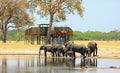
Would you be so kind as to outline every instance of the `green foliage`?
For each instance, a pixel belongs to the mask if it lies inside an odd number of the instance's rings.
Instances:
[[[108,41],[109,40],[120,40],[120,31],[117,31],[105,32],[93,31],[95,32],[91,31],[89,31],[82,33],[84,32],[77,31],[72,32],[74,33],[71,39],[72,40],[104,40]],[[7,34],[8,36],[7,40],[8,38],[8,40],[12,40],[16,41],[18,38],[17,30],[13,29],[15,30],[9,30]],[[24,29],[20,29],[20,39],[23,40],[24,40],[24,35],[25,31],[24,33],[25,30]],[[2,36],[0,32],[0,40],[2,40]]]
[[[2,34],[0,32],[0,40],[2,40]]]
[[[8,38],[6,39],[11,40],[17,41],[15,40],[17,40],[19,36],[17,30],[13,29],[15,30],[9,30],[7,36],[8,34]],[[20,40],[24,40],[25,29],[24,31],[24,29],[20,29]]]
[[[34,18],[27,13],[29,12],[26,11],[28,7],[28,2],[25,0],[0,0],[0,31],[3,32],[2,35],[2,40],[5,44],[7,39],[7,32],[8,34],[7,30],[11,27],[12,28],[18,28],[16,29],[21,28],[22,28],[26,26],[28,26],[32,24],[33,24],[34,20]]]
[[[93,32],[94,31],[88,31],[83,33],[78,31],[74,31],[74,33],[72,39],[73,40],[120,40],[120,31],[116,31],[106,32],[101,32],[97,31]]]

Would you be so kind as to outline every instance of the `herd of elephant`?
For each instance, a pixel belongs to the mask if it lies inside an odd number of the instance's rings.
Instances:
[[[49,45],[42,45],[39,50],[39,56],[41,54],[41,50],[44,50],[44,56],[46,57],[47,56],[47,52],[51,52],[52,57],[53,57],[57,56],[55,57],[67,56],[65,57],[69,56],[75,58],[76,58],[75,52],[76,53],[80,53],[83,58],[90,57],[91,55],[96,56],[97,56],[97,43],[95,42],[90,42],[87,44],[87,48],[85,45],[81,44],[76,44],[72,41],[69,41],[65,43],[64,46],[63,48],[63,46],[59,44]]]

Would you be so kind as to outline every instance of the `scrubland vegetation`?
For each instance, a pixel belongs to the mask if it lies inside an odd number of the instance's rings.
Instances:
[[[82,32],[78,31],[73,31],[74,33],[72,37],[71,36],[71,40],[103,40],[107,41],[116,40],[120,40],[120,31],[115,30],[113,31],[107,32],[93,31]],[[23,42],[24,38],[24,31],[26,30],[22,29],[21,29],[19,33],[21,34],[19,35],[17,31],[18,30],[12,30],[8,31],[7,36],[8,42],[10,40],[15,41],[20,38],[20,40],[22,40]],[[2,36],[0,32],[0,40],[2,40]]]

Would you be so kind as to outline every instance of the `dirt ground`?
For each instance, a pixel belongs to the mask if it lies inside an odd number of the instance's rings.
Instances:
[[[38,55],[39,51],[39,47],[42,45],[38,45],[36,44],[34,45],[28,44],[23,41],[19,42],[13,41],[9,41],[6,43],[2,43],[0,40],[0,55],[10,55],[8,54],[12,55],[16,54],[14,55],[30,55],[28,54],[34,55]],[[101,58],[116,58],[120,59],[120,41],[95,41],[98,45],[98,56],[96,57]],[[89,41],[74,41],[74,43],[79,44],[83,44],[87,45]],[[81,55],[77,54],[78,57]]]

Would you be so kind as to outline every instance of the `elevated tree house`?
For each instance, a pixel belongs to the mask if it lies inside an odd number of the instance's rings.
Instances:
[[[26,38],[27,42],[31,42],[29,43],[34,44],[34,41],[37,40],[37,44],[43,44],[45,41],[46,35],[47,37],[48,24],[40,24],[39,27],[32,27],[28,29],[25,30],[25,40]],[[63,44],[68,41],[70,40],[70,38],[73,34],[73,32],[71,28],[69,27],[54,27],[50,30],[52,31],[51,36],[51,40],[50,44],[58,43],[59,44]]]

